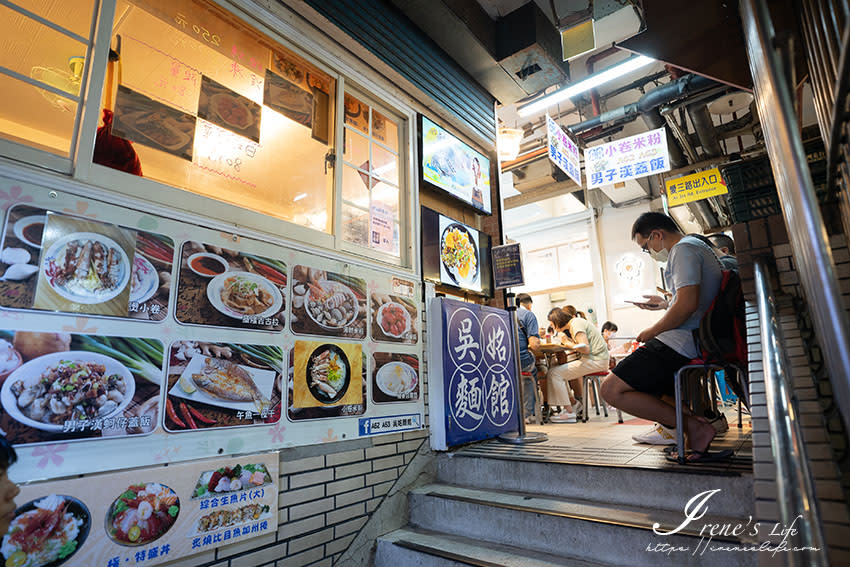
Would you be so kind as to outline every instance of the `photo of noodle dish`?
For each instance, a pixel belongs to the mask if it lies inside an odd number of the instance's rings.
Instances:
[[[415,390],[418,383],[418,377],[416,371],[409,365],[402,362],[392,361],[380,367],[377,372],[376,377],[376,383],[379,389],[385,394],[392,397],[403,398]]]
[[[454,283],[470,285],[477,281],[479,273],[479,263],[477,246],[467,228],[457,223],[449,224],[443,231],[441,238],[440,259],[446,272]]]
[[[155,482],[132,484],[113,501],[106,516],[106,530],[108,535],[114,542],[124,546],[140,546],[156,540],[167,532],[175,522],[180,511],[180,503],[177,494],[170,487]]]
[[[249,272],[225,272],[213,278],[207,286],[207,298],[215,309],[224,314],[237,319],[242,319],[247,316],[263,318],[275,315],[283,308],[283,298],[280,290],[265,277]]]
[[[317,348],[310,354],[306,368],[306,377],[308,388],[315,399],[323,403],[331,403],[342,398],[349,386],[351,370],[348,359],[343,351],[337,345],[326,344]]]
[[[115,241],[98,233],[80,232],[67,235],[56,240],[45,253],[42,263],[42,269],[51,288],[64,298],[77,303],[86,304],[93,304],[105,302],[119,295],[126,287],[130,280],[131,270],[127,255]]]
[[[135,392],[135,379],[126,366],[111,357],[87,351],[66,351],[47,354],[31,360],[18,368],[6,378],[0,391],[0,400],[5,411],[16,420],[31,427],[47,431],[62,432],[65,422],[70,421],[112,417],[120,414],[130,403]]]
[[[81,501],[70,496],[51,494],[43,498],[29,502],[16,510],[8,532],[3,537],[0,551],[5,559],[5,565],[24,567],[56,567],[66,562],[82,545],[89,534],[91,520],[89,510]]]

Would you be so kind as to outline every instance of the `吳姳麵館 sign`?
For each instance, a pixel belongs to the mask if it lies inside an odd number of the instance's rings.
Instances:
[[[728,193],[728,189],[717,167],[712,169],[681,177],[665,180],[665,187],[669,206],[674,206]]]

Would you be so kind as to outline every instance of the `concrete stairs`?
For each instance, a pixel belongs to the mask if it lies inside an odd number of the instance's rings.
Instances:
[[[708,542],[699,535],[705,524],[746,524],[752,513],[753,491],[752,476],[706,474],[693,465],[684,472],[523,460],[519,461],[478,455],[465,456],[461,453],[439,455],[437,481],[409,492],[409,524],[378,539],[374,567],[434,567],[475,566],[479,567],[608,566],[705,566],[756,565],[756,553],[709,551],[700,553]],[[684,507],[698,492],[719,489],[708,501],[708,513],[672,536],[659,536],[652,532],[653,525],[660,524],[659,530],[670,531],[684,522]],[[728,547],[755,543],[744,536],[716,536],[709,545]],[[681,551],[666,552],[671,547]]]

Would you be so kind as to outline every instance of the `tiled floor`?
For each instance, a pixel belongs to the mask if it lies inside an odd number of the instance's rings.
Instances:
[[[472,453],[507,459],[545,461],[577,464],[669,470],[673,472],[707,474],[736,475],[752,473],[752,458],[751,427],[749,415],[743,414],[743,428],[737,428],[737,412],[735,408],[727,408],[725,412],[730,426],[728,432],[717,436],[711,446],[711,451],[731,449],[736,453],[728,461],[682,465],[668,461],[662,447],[635,443],[631,435],[643,432],[651,426],[650,422],[624,415],[624,424],[618,424],[615,411],[608,418],[597,417],[593,411],[588,423],[531,425],[527,426],[527,431],[542,432],[549,436],[546,442],[518,445],[506,444],[495,440],[461,449],[464,453]]]

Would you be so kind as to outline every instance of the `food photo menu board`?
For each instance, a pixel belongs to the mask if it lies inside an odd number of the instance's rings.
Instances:
[[[166,236],[55,212],[27,205],[17,205],[7,213],[0,259],[0,306],[15,309],[32,309],[156,321],[161,321],[167,316],[174,249],[173,240]]]
[[[397,278],[383,280],[374,287],[370,297],[371,337],[374,341],[412,345],[417,344],[419,337],[419,321],[417,305],[414,296],[417,286],[411,281],[402,280]]]
[[[278,346],[190,341],[177,341],[171,345],[168,372],[165,420],[165,428],[170,432],[270,424],[277,423],[281,414],[281,381],[284,358],[282,349]]]
[[[278,331],[283,329],[286,309],[287,265],[281,261],[237,251],[210,244],[188,241],[182,248],[176,310],[176,319],[182,323],[220,327],[231,327]]]
[[[388,403],[414,400],[418,399],[420,390],[419,367],[419,361],[417,356],[412,354],[385,352],[375,352],[372,356],[372,398],[375,403]]]
[[[293,299],[291,328],[296,334],[342,337],[349,339],[362,339],[366,337],[366,283],[364,279],[297,264],[293,270],[293,284],[292,289]]]
[[[291,421],[332,417],[360,415],[366,411],[366,368],[361,344],[297,340],[293,351],[289,379],[289,407],[288,416]]]
[[[458,289],[492,297],[491,240],[488,235],[458,221],[440,214],[423,206],[421,210],[422,228],[422,254],[423,278]]]
[[[150,433],[158,426],[163,346],[159,340],[133,337],[110,337],[62,333],[1,330],[0,335],[0,400],[3,410],[0,414],[0,427],[12,445],[25,445],[82,439],[125,437]]]
[[[114,473],[107,475],[23,485],[16,499],[17,506],[7,535],[3,535],[1,553],[7,565],[26,565],[32,567],[122,567],[126,565],[153,565],[176,561],[195,554],[272,533],[277,530],[277,514],[279,457],[276,451],[233,458],[208,460]]]

